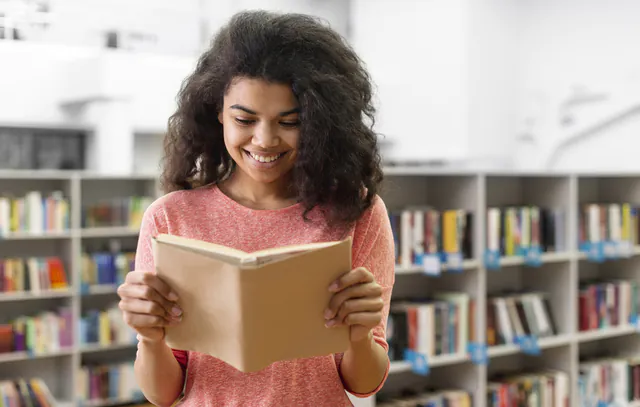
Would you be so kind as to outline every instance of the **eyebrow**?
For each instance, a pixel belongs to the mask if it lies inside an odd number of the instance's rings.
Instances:
[[[230,105],[230,109],[235,109],[243,111],[249,114],[255,115],[259,114],[257,112],[241,105],[235,104],[231,106]],[[300,108],[297,108],[297,107],[290,110],[279,113],[279,116],[283,117],[286,116],[300,112]]]

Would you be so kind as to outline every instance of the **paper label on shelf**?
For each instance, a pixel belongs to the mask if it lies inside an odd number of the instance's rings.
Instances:
[[[422,262],[423,269],[425,274],[432,275],[441,275],[441,265],[440,256],[437,254],[425,254],[423,258],[423,264]]]
[[[603,262],[605,257],[604,256],[604,248],[602,242],[589,242],[585,244],[585,250],[587,254],[587,258],[591,261],[598,262]]]
[[[485,252],[484,258],[485,268],[489,270],[499,270],[500,268],[500,254],[498,250],[489,250],[489,249],[485,251]]]
[[[426,355],[407,349],[405,352],[405,359],[411,364],[411,368],[414,373],[420,375],[424,376],[429,375],[430,369]]]
[[[486,365],[488,358],[487,348],[486,344],[473,342],[468,343],[468,353],[472,363],[479,365]]]
[[[605,241],[603,245],[603,253],[605,258],[608,259],[616,259],[618,256],[618,250],[617,243],[614,241]]]
[[[535,245],[524,250],[524,263],[529,266],[535,267],[539,267],[542,263],[541,256],[541,249],[539,245]]]
[[[530,335],[523,335],[515,338],[515,344],[519,346],[522,352],[529,355],[540,355],[541,352],[538,343],[537,337]]]
[[[619,257],[626,258],[631,257],[633,253],[633,246],[630,241],[620,241],[618,242],[617,243],[617,252]]]
[[[447,261],[446,263],[448,272],[462,272],[463,270],[463,263],[462,254],[460,253],[447,253]]]

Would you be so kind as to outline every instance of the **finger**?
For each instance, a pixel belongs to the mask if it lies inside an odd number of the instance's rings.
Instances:
[[[120,301],[119,308],[123,311],[139,314],[146,314],[159,316],[168,319],[180,319],[180,315],[174,315],[167,313],[164,307],[153,301],[125,297],[125,298]]]
[[[123,317],[126,324],[132,327],[137,328],[151,328],[169,326],[171,322],[162,317],[155,315],[141,314],[128,312],[124,312]]]
[[[353,285],[362,283],[366,283],[374,281],[372,274],[364,267],[360,267],[350,271],[339,278],[330,285],[329,290],[333,292],[338,292],[344,289]]]
[[[121,298],[132,298],[149,301],[153,301],[163,307],[166,313],[176,316],[182,315],[182,310],[174,303],[169,301],[161,295],[151,286],[139,284],[124,284],[118,288],[118,293]]]
[[[372,283],[355,285],[347,288],[333,295],[329,303],[324,315],[326,319],[334,318],[340,308],[344,302],[350,299],[370,297],[381,297],[382,293],[382,288],[377,283],[373,282]]]
[[[159,277],[155,273],[143,271],[134,271],[127,274],[126,281],[132,284],[140,284],[147,285],[154,288],[154,289],[169,301],[174,302],[178,300],[177,294],[173,292],[169,286]]]
[[[363,312],[367,312],[369,313],[382,311],[384,305],[382,300],[379,296],[378,298],[368,298],[350,299],[344,302],[333,319],[336,323],[343,323],[350,314],[357,314]]]
[[[329,327],[333,327],[347,325],[347,326],[358,325],[364,326],[370,328],[377,326],[381,322],[382,314],[381,312],[359,312],[357,313],[352,313],[347,316],[344,321],[340,322],[336,322],[336,320],[331,320],[327,321],[326,326]]]

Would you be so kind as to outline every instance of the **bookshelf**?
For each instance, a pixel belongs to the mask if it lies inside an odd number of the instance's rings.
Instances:
[[[640,248],[636,223],[630,246],[620,245],[621,255],[606,259],[584,251],[580,241],[584,211],[590,203],[640,205],[640,178],[626,175],[444,172],[402,167],[387,167],[382,195],[391,213],[429,208],[441,214],[449,210],[465,210],[470,227],[468,253],[450,263],[441,258],[441,273],[410,263],[397,266],[392,306],[445,293],[461,294],[474,305],[468,309],[467,343],[426,358],[428,372],[419,372],[419,365],[400,356],[393,361],[388,381],[376,397],[357,401],[356,405],[395,405],[389,400],[408,390],[436,393],[440,390],[458,389],[470,392],[477,407],[489,406],[487,395],[501,375],[539,372],[549,368],[566,373],[566,383],[559,379],[556,385],[566,387],[571,406],[577,406],[584,382],[592,379],[594,369],[613,360],[624,370],[626,361],[615,359],[637,356],[640,352],[639,324],[632,314],[637,308],[609,312],[598,318],[583,316],[586,303],[606,291],[634,293],[632,283],[640,284]],[[154,175],[104,176],[82,172],[33,172],[0,171],[0,191],[19,196],[30,191],[62,191],[69,200],[71,209],[68,229],[35,233],[24,232],[11,234],[0,240],[0,256],[58,256],[64,264],[71,286],[69,290],[0,294],[2,317],[31,314],[64,306],[71,308],[75,341],[71,347],[35,355],[20,352],[0,355],[0,380],[21,376],[42,378],[62,405],[74,405],[74,385],[84,365],[130,360],[135,357],[135,346],[123,342],[107,346],[79,344],[79,318],[89,309],[104,309],[117,300],[113,285],[85,287],[81,282],[82,253],[115,248],[124,253],[136,247],[137,228],[126,226],[83,228],[83,208],[109,198],[123,196],[157,196],[159,192]],[[530,256],[525,253],[501,255],[495,261],[486,254],[491,244],[489,209],[523,208],[529,206],[558,210],[561,216],[553,219],[553,244]],[[532,335],[517,344],[512,341],[488,346],[487,307],[517,291],[544,294],[546,309],[555,328],[549,336]],[[131,400],[109,400],[85,405],[121,405]],[[469,341],[480,352],[472,358],[467,348]],[[594,324],[598,329],[583,329]]]
[[[606,229],[612,239],[621,241],[625,231],[598,224],[594,213],[605,214],[616,225],[622,224],[622,217],[612,207],[624,214],[623,202],[640,207],[640,179],[632,175],[442,172],[417,168],[390,167],[385,170],[386,180],[382,195],[391,213],[428,207],[439,211],[459,209],[473,212],[472,255],[453,271],[443,267],[440,274],[434,276],[429,266],[396,266],[396,281],[392,298],[392,308],[408,298],[434,297],[441,292],[465,293],[475,304],[468,314],[473,320],[468,327],[473,336],[473,345],[463,353],[435,354],[426,357],[427,369],[411,355],[392,362],[389,379],[372,404],[392,407],[395,399],[407,399],[422,394],[434,394],[441,390],[465,390],[473,396],[473,406],[492,406],[487,394],[498,389],[495,384],[519,374],[537,374],[552,369],[564,372],[553,379],[555,386],[566,390],[571,406],[597,405],[591,398],[591,405],[581,399],[585,386],[598,387],[601,374],[617,362],[618,374],[638,371],[637,361],[627,359],[640,356],[640,340],[636,314],[634,284],[640,284],[640,251],[636,221],[631,222],[633,231],[628,238],[630,244],[618,243],[609,246],[618,248],[618,253],[606,259],[607,244],[591,244],[591,252],[579,241],[584,240],[581,223],[596,222],[585,229],[597,234]],[[556,329],[549,336],[521,335],[508,342],[487,346],[495,332],[486,329],[490,316],[486,307],[497,309],[494,299],[520,293],[544,293],[549,318],[553,320]],[[550,247],[495,256],[494,247],[496,236],[489,233],[496,220],[489,215],[491,208],[519,208],[528,206],[546,208],[546,234],[551,230]],[[600,212],[591,208],[591,220],[584,220],[586,204],[601,204]],[[595,308],[611,297],[611,304],[599,316],[588,307]],[[621,391],[638,390],[638,384],[627,383]],[[599,255],[593,255],[594,247],[601,251]],[[473,358],[470,351],[480,349]],[[418,329],[417,344],[422,340]],[[392,331],[390,342],[397,334]]]
[[[0,195],[20,198],[32,191],[39,191],[43,197],[50,193],[61,193],[68,205],[68,214],[63,225],[55,228],[34,228],[29,214],[25,214],[24,229],[18,232],[4,232],[0,238],[0,258],[59,258],[65,269],[68,288],[47,288],[34,292],[0,292],[1,325],[18,316],[35,316],[48,311],[55,312],[62,308],[70,311],[72,345],[34,352],[25,351],[0,354],[0,380],[37,377],[43,380],[60,406],[119,406],[140,404],[140,396],[78,402],[77,384],[82,378],[84,366],[112,365],[134,360],[136,351],[135,336],[124,333],[113,343],[100,343],[98,338],[91,339],[80,327],[91,323],[91,310],[104,310],[117,304],[116,284],[86,284],[86,276],[82,274],[84,254],[92,255],[109,251],[130,252],[135,250],[139,227],[135,223],[140,219],[128,219],[125,214],[132,213],[140,215],[145,203],[136,201],[137,211],[129,210],[124,201],[132,196],[156,198],[159,194],[156,175],[143,175],[104,176],[87,172],[65,171],[0,171]],[[111,207],[122,209],[119,216],[108,213]],[[111,216],[113,222],[104,221]],[[88,217],[96,218],[88,223]],[[36,217],[37,223],[42,220]]]

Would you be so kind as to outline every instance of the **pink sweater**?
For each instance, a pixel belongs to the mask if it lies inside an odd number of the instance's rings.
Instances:
[[[252,251],[284,245],[336,240],[342,239],[349,235],[353,238],[353,267],[364,266],[372,272],[383,289],[383,297],[385,302],[383,322],[374,329],[374,339],[387,350],[385,329],[394,277],[394,248],[387,210],[382,200],[377,196],[373,205],[351,229],[327,228],[316,209],[307,215],[311,222],[305,222],[302,217],[303,209],[300,204],[277,210],[253,210],[238,204],[214,186],[207,186],[191,191],[180,191],[168,194],[155,201],[144,215],[136,257],[136,270],[153,270],[154,266],[151,248],[150,237],[162,233],[184,236],[224,245],[246,251]],[[259,372],[243,373],[216,358],[201,354],[174,350],[174,354],[185,371],[186,380],[183,399],[179,406],[215,407],[242,406],[262,407],[271,406],[296,406],[333,407],[352,406],[339,373],[341,354],[275,363]],[[375,393],[381,388],[388,373],[388,367],[384,380],[371,394],[353,394],[358,397],[366,397]]]

